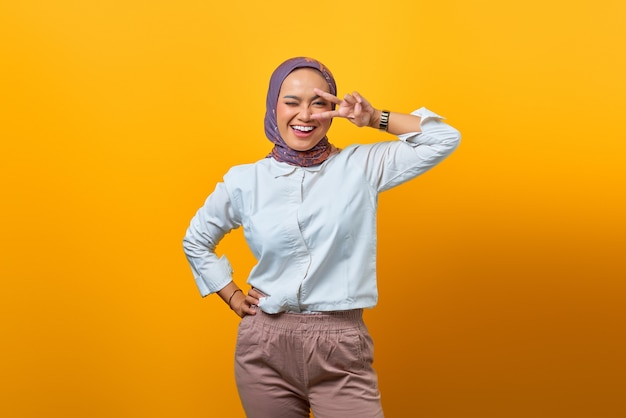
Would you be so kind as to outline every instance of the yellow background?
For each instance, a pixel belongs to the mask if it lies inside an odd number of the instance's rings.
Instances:
[[[380,304],[366,314],[374,340],[384,406],[389,417],[623,417],[626,413],[626,250],[626,147],[623,127],[626,108],[626,7],[621,0],[539,1],[386,0],[290,2],[87,0],[2,0],[0,7],[0,252],[1,298],[0,415],[8,417],[243,417],[231,373],[237,319],[217,297],[200,298],[181,250],[181,240],[190,219],[228,167],[261,159],[270,149],[262,128],[267,80],[274,67],[289,56],[306,55],[320,59],[334,71],[341,92],[357,90],[377,106],[405,112],[426,105],[463,132],[463,145],[444,164],[417,180],[381,195],[379,223]],[[219,249],[229,256],[241,286],[253,261],[238,230]],[[383,134],[336,121],[328,136],[338,146],[384,139]]]

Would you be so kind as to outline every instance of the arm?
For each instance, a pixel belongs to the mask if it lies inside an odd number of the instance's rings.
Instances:
[[[336,96],[315,88],[315,93],[337,105],[336,109],[332,111],[323,112],[311,115],[313,119],[326,119],[336,117],[342,117],[347,119],[354,124],[359,127],[367,126],[378,129],[380,125],[382,110],[376,109],[364,98],[357,92],[345,95],[343,100],[338,99]],[[421,132],[421,119],[418,115],[395,112],[390,112],[388,123],[387,132],[396,135]]]
[[[399,141],[385,141],[358,147],[355,151],[356,160],[360,166],[370,168],[368,176],[372,185],[379,191],[387,190],[424,173],[440,163],[456,149],[460,141],[460,133],[454,128],[444,122],[442,117],[425,108],[421,108],[411,113],[420,121],[420,131],[408,132],[398,135]]]
[[[223,183],[219,183],[214,191],[192,219],[183,241],[183,249],[190,265],[198,288],[203,297],[216,292],[240,317],[256,313],[252,305],[257,305],[260,294],[252,289],[247,297],[232,280],[232,268],[226,257],[218,257],[215,252],[216,246],[226,234],[240,225],[239,221],[225,186]]]
[[[253,288],[249,291],[247,295],[232,281],[230,283],[216,293],[238,316],[243,317],[247,315],[252,315],[256,314],[256,307],[259,302],[259,298],[263,296],[260,292]]]
[[[404,144],[393,142],[379,143],[361,147],[354,151],[354,161],[359,161],[358,166],[369,168],[366,174],[371,185],[380,191],[394,187],[425,172],[439,163],[455,150],[460,141],[460,132],[443,122],[442,117],[423,107],[409,114],[393,112],[389,115],[387,131],[397,136]],[[382,112],[374,107],[364,98],[357,93],[346,94],[343,100],[316,88],[315,93],[336,105],[335,110],[312,114],[313,119],[324,119],[336,117],[344,117],[358,127],[366,126],[378,129]]]

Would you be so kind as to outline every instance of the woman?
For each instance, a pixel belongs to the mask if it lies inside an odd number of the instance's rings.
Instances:
[[[376,374],[373,367],[373,344],[362,319],[362,309],[375,306],[377,299],[376,272],[376,210],[378,193],[414,178],[440,162],[458,146],[460,135],[437,115],[424,108],[408,114],[378,110],[356,92],[339,99],[333,76],[323,64],[310,58],[292,58],[281,64],[270,77],[264,131],[274,146],[269,156],[255,163],[231,168],[192,220],[184,240],[184,249],[202,296],[216,293],[241,317],[235,357],[235,374],[241,402],[249,418],[308,417],[311,409],[316,417],[383,417]],[[226,257],[216,257],[215,247],[226,233],[243,225],[245,237],[257,261],[246,282],[252,287],[245,293],[232,280],[232,269]],[[371,127],[398,136],[399,140],[349,146],[342,150],[331,145],[326,135],[334,117],[345,118],[358,127]]]

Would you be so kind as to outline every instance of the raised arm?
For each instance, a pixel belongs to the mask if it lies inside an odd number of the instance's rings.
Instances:
[[[345,118],[357,126],[362,127],[366,126],[378,129],[381,127],[381,118],[383,111],[375,108],[363,97],[357,92],[345,95],[342,100],[333,95],[322,90],[315,89],[315,93],[327,100],[336,105],[335,110],[313,114],[311,118],[321,120],[337,117]],[[421,132],[421,119],[418,115],[395,112],[389,112],[385,130],[391,134],[396,135],[400,135],[408,133],[417,133]]]

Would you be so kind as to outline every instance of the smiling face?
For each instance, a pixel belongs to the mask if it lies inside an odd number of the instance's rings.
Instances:
[[[298,151],[305,151],[309,150],[319,143],[325,136],[331,124],[331,120],[318,121],[310,118],[311,114],[332,110],[331,103],[315,94],[314,87],[329,93],[329,85],[323,77],[317,70],[309,68],[302,68],[294,71],[286,77],[281,86],[276,109],[276,119],[280,134],[288,147]]]

